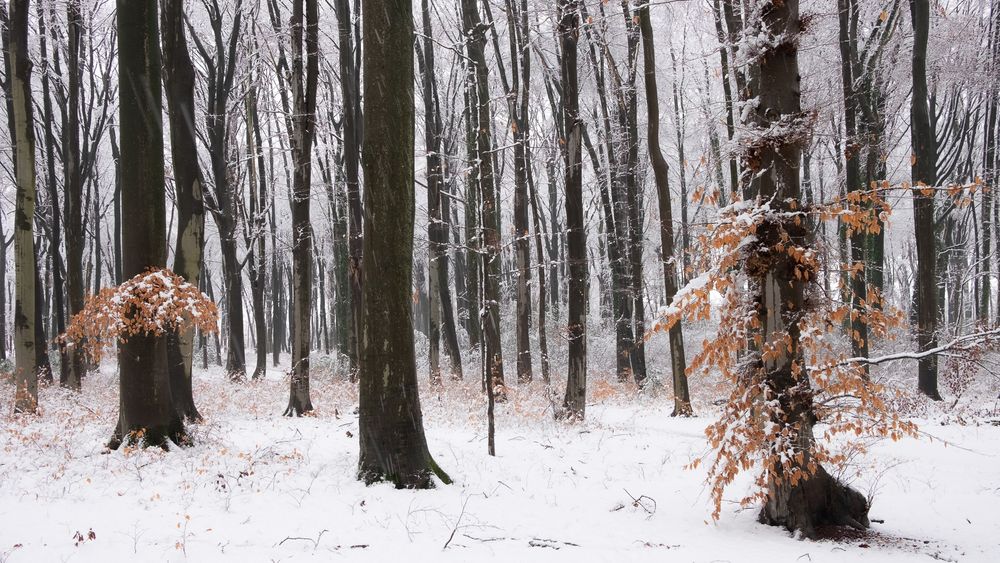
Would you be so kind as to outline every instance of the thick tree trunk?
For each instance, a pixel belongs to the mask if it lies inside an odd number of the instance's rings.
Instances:
[[[123,275],[130,278],[151,268],[164,268],[167,255],[161,91],[161,62],[156,3],[117,0],[121,147],[123,192],[122,196],[123,214],[130,219],[123,224]],[[120,375],[120,417],[109,446],[115,449],[123,442],[166,447],[170,441],[181,445],[187,441],[182,420],[172,403],[167,364],[166,338],[142,333],[129,338],[119,349]]]
[[[579,0],[559,0],[558,34],[561,56],[562,101],[564,125],[566,136],[564,153],[566,176],[567,259],[569,263],[568,354],[567,387],[563,407],[568,418],[581,419],[585,416],[587,365],[587,338],[588,272],[582,186],[582,133],[583,125],[579,110],[577,47],[579,32]]]
[[[936,185],[936,153],[934,143],[934,134],[928,110],[927,63],[927,47],[930,23],[929,0],[909,0],[914,34],[912,65],[913,84],[911,110],[912,166],[914,221],[917,255],[916,303],[917,307],[917,344],[921,351],[933,348],[937,343],[938,298],[936,268],[937,255],[934,222],[934,192],[925,195],[923,188]],[[930,355],[918,361],[918,390],[932,399],[940,400],[937,381],[937,356]]]
[[[410,0],[363,0],[363,23],[366,42],[364,53],[365,128],[366,132],[362,161],[365,179],[365,232],[379,235],[365,237],[363,295],[364,312],[359,405],[359,478],[365,482],[389,481],[401,488],[432,488],[432,474],[449,484],[450,478],[436,465],[428,450],[423,428],[416,373],[411,296],[413,254],[414,186],[413,22]]]
[[[194,96],[195,70],[189,55],[185,34],[185,17],[183,0],[163,0],[161,16],[166,97],[168,102],[171,151],[177,207],[177,230],[173,270],[194,286],[199,286],[204,244],[204,213],[202,173],[198,162]],[[168,367],[173,402],[181,417],[196,421],[201,418],[194,402],[192,387],[192,371],[194,340],[194,330],[189,330],[181,333],[171,332],[167,339]]]
[[[661,152],[659,141],[659,112],[653,32],[649,11],[649,0],[636,9],[642,37],[644,80],[647,108],[647,134],[648,150],[656,184],[660,218],[661,259],[663,270],[666,303],[671,304],[677,291],[676,264],[674,252],[673,226],[668,165]],[[671,354],[671,367],[674,395],[674,416],[689,416],[693,414],[687,380],[683,335],[681,323],[677,322],[668,330]]]
[[[291,139],[294,169],[292,198],[290,202],[292,221],[292,273],[294,329],[292,335],[292,370],[289,402],[284,414],[288,416],[299,416],[313,410],[309,393],[309,359],[311,347],[311,311],[313,260],[313,237],[310,219],[311,160],[315,126],[315,117],[319,62],[318,41],[318,0],[294,0],[291,22],[292,56],[291,84],[294,101],[293,133]]]
[[[758,195],[758,200],[775,206],[773,217],[767,219],[756,229],[760,251],[746,260],[745,266],[759,313],[759,334],[764,346],[777,351],[765,359],[758,350],[754,364],[750,368],[761,380],[765,401],[778,402],[771,423],[788,430],[800,456],[790,462],[796,476],[786,474],[781,462],[767,474],[767,498],[759,517],[761,522],[801,531],[806,537],[814,537],[816,526],[829,524],[868,527],[867,503],[861,494],[833,479],[812,459],[813,429],[816,419],[813,395],[800,344],[800,323],[803,317],[806,284],[815,280],[811,272],[798,277],[799,265],[790,253],[773,251],[777,247],[789,244],[804,248],[811,245],[808,225],[789,215],[802,208],[799,172],[802,139],[809,137],[809,120],[802,112],[797,50],[801,24],[797,0],[774,1],[759,15],[759,20],[748,22],[747,33],[766,38],[767,49],[752,61],[747,93],[759,101],[747,124],[752,130],[769,131],[781,126],[790,131],[776,143],[773,138],[764,137],[747,145],[743,164],[754,180],[750,190]]]

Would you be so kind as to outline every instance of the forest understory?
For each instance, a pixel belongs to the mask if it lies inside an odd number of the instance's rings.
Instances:
[[[313,357],[312,417],[280,417],[287,400],[288,365],[268,369],[264,380],[240,384],[229,381],[221,368],[195,366],[195,394],[204,422],[187,426],[195,445],[165,452],[157,448],[106,450],[107,438],[118,414],[116,363],[106,361],[78,392],[43,386],[39,416],[2,415],[0,427],[0,561],[309,561],[352,560],[475,561],[487,559],[565,561],[995,561],[1000,533],[1000,480],[995,461],[1000,454],[1000,385],[994,377],[962,381],[942,375],[946,402],[930,402],[912,391],[913,364],[895,364],[872,373],[890,388],[902,390],[900,409],[920,425],[921,438],[873,442],[868,454],[849,461],[840,477],[872,500],[870,531],[821,530],[818,542],[803,542],[783,529],[757,524],[757,506],[741,509],[738,504],[752,480],[744,473],[727,492],[720,521],[712,523],[704,470],[687,467],[709,451],[703,429],[717,418],[725,384],[702,376],[690,380],[695,418],[672,418],[669,385],[652,384],[643,392],[617,381],[612,370],[613,338],[594,338],[591,353],[598,368],[588,373],[588,419],[579,425],[553,421],[552,410],[564,383],[565,365],[555,363],[551,388],[540,382],[508,387],[508,403],[496,405],[496,457],[486,456],[486,398],[476,377],[430,386],[425,357],[418,358],[424,423],[431,453],[456,484],[423,491],[398,491],[386,484],[367,487],[356,479],[358,454],[358,388],[342,376],[335,357]],[[669,354],[665,336],[650,341],[650,358]],[[0,400],[12,401],[13,384],[0,383]],[[701,339],[697,328],[688,339]]]

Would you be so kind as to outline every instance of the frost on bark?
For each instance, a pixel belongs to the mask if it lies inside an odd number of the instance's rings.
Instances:
[[[13,324],[15,360],[14,372],[15,388],[15,412],[35,413],[37,408],[38,367],[36,359],[36,331],[36,286],[33,228],[36,192],[34,123],[31,96],[31,67],[28,38],[29,0],[12,0],[10,4],[7,64],[9,71],[10,93],[13,118],[10,131],[15,149],[14,154],[16,189],[16,204],[14,218],[15,293]]]
[[[414,210],[414,79],[412,3],[408,0],[364,0],[363,7],[364,48],[365,134],[362,161],[365,182],[364,205],[364,233],[379,233],[364,239],[363,314],[359,400],[359,431],[360,449],[358,477],[365,482],[391,481],[399,488],[432,488],[434,475],[447,484],[451,479],[436,465],[427,448],[418,393],[411,298]]]
[[[569,265],[568,310],[568,371],[566,392],[563,406],[566,416],[572,418],[583,418],[585,414],[587,363],[587,337],[586,330],[588,279],[588,272],[582,186],[582,123],[579,112],[578,72],[577,63],[577,44],[579,36],[579,0],[560,0],[558,34],[561,49],[561,74],[563,89],[562,103],[565,123],[565,142],[564,157],[566,169],[565,194],[567,225],[567,260]]]
[[[163,54],[171,145],[171,152],[177,207],[177,231],[173,271],[193,285],[199,286],[204,243],[204,207],[202,189],[203,184],[201,170],[198,162],[196,133],[194,119],[195,106],[194,99],[195,71],[189,55],[185,34],[183,0],[163,0],[161,13]],[[194,333],[192,329],[177,333],[172,333],[167,336],[168,368],[172,398],[179,415],[190,420],[199,420],[201,416],[194,403],[192,387],[192,373]]]
[[[792,430],[791,442],[798,455],[789,468],[779,464],[767,477],[767,497],[758,519],[763,523],[783,526],[812,538],[820,525],[849,525],[860,528],[869,526],[867,501],[861,494],[833,478],[812,457],[816,417],[811,386],[800,344],[800,326],[805,308],[804,292],[808,276],[795,276],[796,260],[787,252],[771,252],[785,243],[799,247],[810,246],[810,234],[804,221],[797,220],[794,211],[802,209],[799,170],[802,143],[808,138],[811,121],[801,110],[797,54],[800,25],[798,0],[770,0],[755,4],[746,32],[772,39],[760,52],[747,52],[752,67],[747,87],[756,104],[744,125],[757,135],[744,142],[743,165],[754,177],[751,189],[760,202],[768,202],[774,212],[757,228],[758,252],[746,259],[745,268],[756,301],[762,345],[755,352],[755,368],[761,375],[769,401],[777,401],[778,407],[771,410],[774,424]],[[759,350],[775,350],[767,355]]]
[[[162,128],[161,75],[161,58],[156,3],[118,0],[117,9],[120,96],[119,115],[121,142],[122,214],[129,219],[122,224],[123,275],[130,278],[152,267],[163,268],[167,258],[164,163],[164,133]],[[167,447],[170,441],[179,444],[187,443],[182,419],[172,403],[167,360],[167,338],[141,333],[129,338],[119,349],[120,383],[120,417],[108,447],[117,448],[122,442],[153,446]]]

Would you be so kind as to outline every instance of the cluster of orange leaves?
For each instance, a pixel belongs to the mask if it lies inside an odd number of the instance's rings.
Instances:
[[[792,485],[814,473],[820,465],[843,468],[850,458],[842,452],[864,452],[863,438],[888,438],[894,440],[917,434],[915,424],[902,420],[886,400],[890,391],[872,379],[862,364],[850,361],[843,340],[824,336],[842,331],[849,318],[864,318],[872,337],[890,338],[905,319],[899,310],[884,310],[880,294],[870,288],[858,311],[853,309],[849,296],[843,304],[818,293],[818,284],[806,284],[807,309],[798,323],[800,334],[798,343],[786,332],[765,335],[753,298],[757,282],[745,272],[746,261],[755,255],[783,253],[792,259],[795,277],[806,282],[814,281],[822,266],[816,249],[797,244],[784,232],[777,243],[765,249],[756,236],[759,226],[775,219],[797,225],[809,218],[815,221],[842,219],[849,229],[874,234],[890,209],[875,190],[840,202],[803,209],[793,200],[777,211],[767,202],[739,202],[721,211],[719,220],[698,238],[703,274],[679,292],[649,333],[666,331],[682,318],[692,321],[707,321],[715,309],[719,316],[715,338],[706,341],[688,366],[688,375],[717,373],[730,383],[730,392],[720,418],[705,430],[711,449],[691,464],[692,469],[709,459],[707,482],[711,489],[714,520],[720,516],[724,491],[742,471],[755,471],[755,486],[740,502],[743,507],[766,499],[768,483],[788,479]],[[792,375],[798,381],[795,392],[807,395],[822,432],[814,441],[811,428],[803,435],[795,423],[784,422],[777,390],[771,388],[763,366],[767,361],[792,352],[797,345],[800,359],[792,365]],[[832,444],[835,436],[846,437],[836,449]]]
[[[69,345],[82,346],[90,359],[95,362],[100,361],[106,348],[116,343],[123,343],[131,336],[142,334],[161,336],[170,332],[181,332],[194,328],[207,332],[218,331],[218,311],[216,305],[194,285],[169,269],[151,269],[128,280],[119,286],[103,288],[99,293],[88,297],[83,310],[73,317],[65,333],[60,338]]]

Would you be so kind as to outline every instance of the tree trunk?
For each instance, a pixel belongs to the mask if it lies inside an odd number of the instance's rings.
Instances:
[[[359,168],[360,156],[359,152],[363,141],[363,118],[360,100],[360,73],[356,51],[361,49],[356,46],[352,37],[352,20],[349,0],[335,0],[338,31],[340,81],[344,112],[344,167],[347,190],[348,212],[349,267],[351,319],[349,350],[352,382],[356,378],[360,365],[360,337],[363,326],[362,305],[361,301],[363,270],[363,209]]]
[[[861,494],[833,479],[812,457],[813,427],[817,419],[800,339],[806,284],[815,279],[811,272],[796,277],[800,265],[790,253],[774,251],[787,244],[808,248],[811,244],[808,225],[793,214],[802,208],[799,172],[802,142],[810,135],[808,118],[802,113],[797,50],[801,25],[797,0],[771,3],[756,20],[748,22],[746,33],[762,38],[768,47],[751,61],[748,94],[759,102],[746,125],[750,131],[771,131],[780,126],[789,132],[777,140],[764,134],[744,146],[744,168],[754,180],[750,190],[758,195],[758,202],[770,202],[775,211],[757,228],[758,250],[744,262],[759,317],[757,338],[762,339],[750,368],[764,390],[762,400],[779,403],[770,422],[788,432],[800,456],[789,463],[795,474],[785,474],[785,465],[780,463],[767,473],[767,497],[759,518],[760,522],[799,531],[807,537],[815,537],[816,526],[829,524],[868,527],[867,503]],[[777,352],[765,358],[759,349],[772,349]]]
[[[914,221],[917,255],[917,340],[919,351],[929,350],[937,345],[937,331],[938,303],[936,270],[935,266],[937,257],[934,223],[934,192],[924,193],[923,188],[935,185],[937,180],[935,170],[937,157],[934,145],[934,135],[929,116],[926,62],[930,19],[929,0],[910,0],[911,15],[914,34],[912,65],[913,84],[911,109],[912,167]],[[934,400],[940,400],[937,381],[937,356],[930,355],[918,361],[918,390]]]
[[[161,16],[166,97],[168,102],[171,151],[177,207],[177,229],[173,270],[191,284],[199,287],[204,244],[204,207],[202,191],[202,174],[198,162],[194,96],[195,70],[189,55],[184,28],[185,14],[182,0],[163,0]],[[201,418],[193,400],[192,375],[194,329],[179,333],[172,331],[167,338],[168,368],[173,401],[180,417],[196,421]]]
[[[647,108],[647,134],[648,150],[657,190],[660,220],[661,258],[663,270],[666,304],[671,304],[677,291],[676,266],[674,251],[673,226],[668,165],[662,154],[659,142],[659,112],[653,32],[649,11],[649,0],[637,8],[642,39],[644,80]],[[671,366],[674,395],[674,407],[673,416],[689,416],[693,414],[686,374],[686,363],[681,322],[675,322],[668,332],[671,352]]]
[[[6,63],[9,87],[11,136],[14,153],[16,192],[16,205],[14,217],[15,291],[14,315],[13,319],[15,359],[15,412],[35,413],[37,409],[38,368],[35,347],[43,344],[36,342],[35,320],[36,304],[35,257],[33,231],[33,223],[36,193],[34,120],[31,99],[31,65],[28,37],[29,0],[11,0],[10,7]]]
[[[587,365],[587,340],[588,272],[582,186],[582,132],[583,126],[579,110],[577,47],[579,32],[579,0],[559,0],[558,34],[561,56],[562,103],[564,126],[566,134],[564,154],[566,175],[567,260],[569,264],[568,341],[568,365],[566,394],[563,405],[567,418],[581,419],[585,416]]]
[[[292,335],[292,370],[289,402],[284,414],[288,416],[300,416],[313,410],[309,394],[309,359],[311,347],[311,310],[313,263],[313,238],[310,220],[311,159],[315,127],[315,117],[319,62],[318,41],[318,0],[294,0],[291,22],[292,60],[291,84],[294,101],[293,133],[291,138],[292,156],[294,165],[293,196],[290,202],[292,221],[292,273],[294,329]]]
[[[164,268],[167,255],[161,91],[161,62],[156,3],[118,0],[117,5],[122,182],[124,189],[122,195],[123,214],[130,219],[123,224],[123,273],[128,279],[151,268]],[[172,404],[167,365],[167,338],[141,333],[128,338],[119,348],[120,376],[120,417],[109,446],[115,449],[123,442],[166,447],[170,441],[181,445],[187,441],[182,420]]]
[[[499,400],[505,400],[503,363],[500,339],[500,303],[501,247],[499,228],[499,211],[494,173],[488,69],[484,51],[486,27],[480,20],[477,4],[477,0],[462,0],[461,5],[464,32],[466,36],[466,48],[472,67],[473,88],[470,96],[474,101],[472,113],[476,123],[475,167],[478,171],[479,189],[482,205],[482,216],[481,225],[483,256],[482,278],[483,300],[480,317],[483,335],[487,377],[491,377]]]
[[[252,376],[253,381],[262,379],[266,373],[268,345],[265,304],[266,280],[266,212],[264,208],[267,187],[258,113],[256,82],[250,88],[246,98],[247,112],[247,147],[250,152],[248,156],[250,203],[250,236],[246,238],[250,254],[248,260],[250,267],[250,276],[255,332],[256,363]]]
[[[363,160],[365,183],[365,233],[379,233],[364,238],[363,325],[359,407],[359,478],[368,484],[388,480],[400,488],[432,488],[432,474],[448,484],[450,480],[430,456],[424,434],[416,373],[411,296],[413,255],[414,183],[413,25],[410,0],[363,0],[364,53],[365,129]]]

